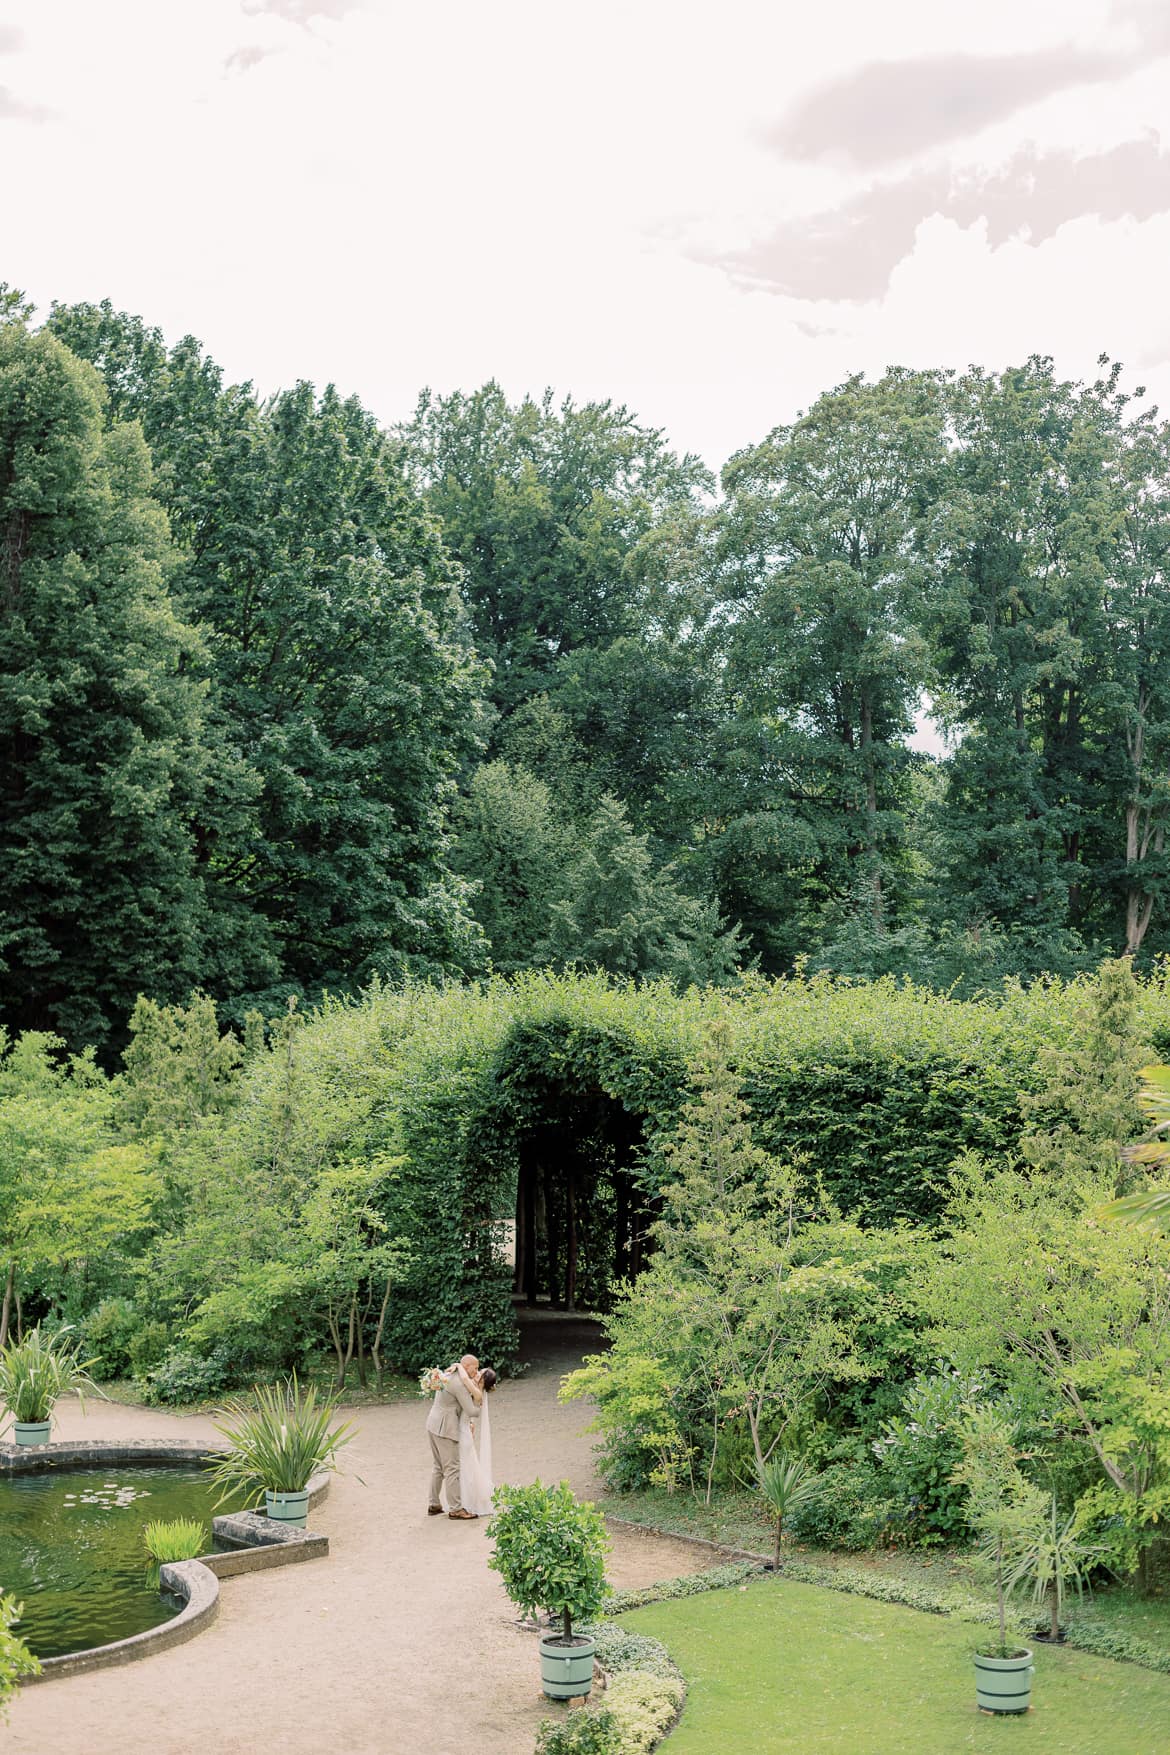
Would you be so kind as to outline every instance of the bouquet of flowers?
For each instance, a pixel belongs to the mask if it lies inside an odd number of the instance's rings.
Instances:
[[[425,1397],[432,1396],[440,1388],[444,1374],[437,1368],[431,1367],[425,1369],[419,1376],[419,1395]]]

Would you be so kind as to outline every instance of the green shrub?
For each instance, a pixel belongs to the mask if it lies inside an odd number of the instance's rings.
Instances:
[[[639,1670],[630,1670],[615,1674],[606,1692],[606,1708],[616,1722],[618,1733],[617,1747],[621,1755],[645,1755],[655,1747],[678,1714],[685,1693],[682,1681]]]
[[[79,1327],[87,1348],[95,1357],[90,1373],[96,1381],[107,1381],[128,1376],[131,1368],[131,1346],[140,1326],[138,1315],[131,1301],[123,1297],[113,1297],[104,1300],[92,1310]]]
[[[147,1402],[180,1405],[205,1400],[220,1393],[230,1382],[229,1363],[216,1351],[205,1358],[184,1347],[171,1349],[146,1375],[144,1388]]]
[[[809,1493],[791,1518],[791,1535],[805,1545],[850,1551],[859,1551],[875,1546],[889,1522],[892,1508],[883,1496],[878,1468],[869,1462],[840,1462],[831,1464],[817,1474]]]
[[[162,1362],[171,1344],[170,1331],[165,1323],[155,1320],[150,1320],[140,1324],[128,1343],[128,1361],[131,1374],[135,1379],[146,1380],[153,1369]]]
[[[627,1670],[638,1670],[668,1679],[679,1680],[679,1672],[664,1646],[657,1640],[609,1622],[604,1622],[584,1629],[595,1642],[597,1662],[608,1672],[615,1673]]]
[[[574,1709],[561,1720],[543,1720],[538,1728],[536,1755],[624,1755],[617,1718],[605,1706],[598,1709]]]
[[[605,1605],[605,1614],[611,1617],[658,1602],[683,1598],[719,1589],[737,1587],[763,1572],[762,1562],[754,1561],[733,1562],[698,1573],[685,1575],[646,1587],[615,1592]]]
[[[900,1413],[884,1423],[882,1434],[871,1446],[879,1464],[879,1491],[889,1497],[892,1514],[885,1533],[899,1545],[963,1544],[968,1538],[966,1487],[953,1480],[963,1456],[959,1422],[965,1405],[974,1400],[984,1386],[944,1367],[931,1374],[916,1377],[907,1390]]]
[[[20,1677],[40,1673],[40,1663],[13,1629],[20,1616],[22,1605],[0,1591],[0,1719],[5,1716],[8,1703],[14,1693]]]

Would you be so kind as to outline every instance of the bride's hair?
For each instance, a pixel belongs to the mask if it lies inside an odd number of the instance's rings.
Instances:
[[[485,1367],[481,1374],[481,1385],[484,1392],[489,1393],[493,1390],[498,1380],[498,1375],[491,1367]]]

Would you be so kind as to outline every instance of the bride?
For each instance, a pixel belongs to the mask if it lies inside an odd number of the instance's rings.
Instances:
[[[460,1495],[464,1509],[476,1517],[489,1516],[492,1510],[492,1451],[488,1397],[497,1382],[497,1374],[489,1367],[469,1376],[460,1364],[458,1372],[476,1407],[475,1417],[465,1417],[460,1423]]]

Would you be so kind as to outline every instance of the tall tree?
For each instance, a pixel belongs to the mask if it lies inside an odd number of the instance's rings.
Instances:
[[[301,383],[262,406],[247,386],[223,386],[221,373],[189,337],[168,353],[155,332],[105,306],[56,309],[52,326],[111,376],[116,403],[141,414],[158,459],[160,484],[183,552],[177,583],[190,612],[209,628],[219,712],[260,778],[261,790],[249,839],[213,865],[214,880],[250,909],[277,949],[279,982],[309,991],[408,969],[421,973],[465,968],[482,955],[482,941],[448,861],[448,818],[456,775],[478,746],[482,669],[472,649],[454,567],[434,522],[404,478],[397,449],[357,400]],[[220,997],[241,993],[210,976],[205,984]]]
[[[819,399],[806,416],[732,459],[725,470],[720,565],[728,612],[726,683],[731,708],[721,761],[723,804],[712,845],[723,907],[750,922],[776,959],[768,913],[801,911],[797,897],[808,897],[815,915],[833,906],[861,906],[879,931],[886,923],[889,883],[901,854],[908,757],[905,744],[929,662],[919,626],[927,579],[923,534],[943,462],[943,419],[937,379],[895,370],[873,385],[857,376]],[[743,853],[755,855],[765,896],[736,895],[738,874],[752,869]],[[767,881],[778,867],[787,900]]]
[[[0,327],[0,956],[5,964],[3,1018],[12,1028],[54,1029],[74,1045],[105,1045],[143,990],[163,1000],[176,997],[198,977],[217,916],[197,860],[198,839],[213,845],[249,796],[248,772],[218,737],[207,708],[206,652],[199,634],[177,614],[166,587],[174,562],[165,516],[152,497],[150,458],[134,423],[103,426],[101,381],[54,337],[12,320]],[[262,946],[250,966],[263,969]]]
[[[401,430],[410,467],[443,527],[446,542],[463,566],[479,649],[494,662],[493,701],[504,716],[544,686],[564,656],[637,632],[655,615],[675,576],[662,528],[693,514],[714,483],[697,457],[672,454],[660,432],[640,426],[626,409],[608,402],[554,405],[553,392],[510,406],[499,385],[492,381],[472,394],[422,395],[413,420]]]

